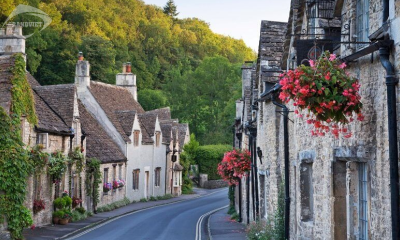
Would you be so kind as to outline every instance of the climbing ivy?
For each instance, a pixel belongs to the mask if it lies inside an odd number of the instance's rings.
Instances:
[[[102,174],[100,170],[100,166],[101,162],[98,159],[94,158],[90,158],[86,163],[86,184],[87,194],[92,196],[93,198],[93,206],[97,206],[98,203],[100,198],[100,194],[99,194],[102,181]]]
[[[71,164],[75,164],[77,172],[80,173],[83,171],[85,163],[85,158],[80,147],[76,147],[73,151],[69,153],[69,161]]]
[[[51,157],[49,162],[48,173],[53,181],[53,183],[54,183],[58,184],[61,180],[61,178],[67,167],[66,163],[66,159],[62,152],[60,151],[56,151],[51,154]]]
[[[29,122],[33,124],[37,123],[37,118],[34,109],[34,101],[31,90],[27,81],[25,73],[25,62],[21,54],[14,55],[15,65],[11,70],[13,74],[12,82],[13,86],[12,90],[12,103],[10,117],[1,106],[0,108],[0,195],[0,219],[6,219],[8,228],[13,239],[22,239],[22,232],[24,228],[33,224],[31,213],[24,205],[27,186],[27,178],[33,171],[33,165],[28,152],[24,147],[21,136],[21,117],[26,116]]]

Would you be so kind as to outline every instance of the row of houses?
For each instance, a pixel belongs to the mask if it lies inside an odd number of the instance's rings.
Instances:
[[[397,85],[400,67],[400,34],[400,6],[398,1],[358,0],[291,0],[289,22],[262,21],[261,26],[258,58],[255,63],[247,63],[242,66],[243,92],[242,97],[236,104],[235,139],[234,144],[236,148],[250,149],[252,153],[252,170],[240,183],[236,192],[236,207],[244,224],[261,219],[267,220],[277,212],[279,193],[285,195],[285,239],[399,239],[399,223],[398,130],[399,95]],[[359,79],[365,121],[349,123],[348,128],[352,136],[336,138],[330,134],[318,137],[312,136],[312,127],[293,113],[294,107],[291,103],[286,105],[279,100],[278,95],[280,91],[279,76],[282,72],[294,69],[302,64],[309,64],[308,59],[316,59],[324,50],[328,50],[347,64],[346,72]]]
[[[136,77],[131,71],[130,63],[124,64],[121,73],[116,75],[116,85],[107,84],[90,80],[90,63],[84,59],[80,52],[77,60],[74,84],[41,86],[29,72],[25,73],[34,98],[38,122],[35,126],[22,119],[22,139],[28,149],[40,145],[47,154],[59,151],[66,156],[76,151],[81,152],[87,160],[95,158],[101,161],[102,182],[99,191],[100,198],[98,204],[94,207],[93,194],[86,189],[85,178],[86,171],[78,171],[77,166],[70,164],[59,182],[53,182],[45,168],[41,174],[32,176],[28,181],[28,194],[25,205],[32,211],[34,200],[43,200],[46,208],[38,213],[32,213],[35,225],[40,226],[51,222],[53,209],[53,200],[67,190],[70,196],[82,199],[81,206],[92,212],[99,207],[127,198],[131,201],[138,201],[144,198],[163,196],[167,194],[181,195],[182,169],[179,158],[183,147],[190,139],[188,125],[171,118],[171,110],[167,108],[145,111],[139,103],[137,97]],[[15,63],[15,54],[20,53],[29,60],[25,53],[25,38],[20,27],[9,24],[0,33],[0,106],[10,114],[12,83],[12,69]],[[121,180],[123,187],[114,188],[110,191],[103,187]]]

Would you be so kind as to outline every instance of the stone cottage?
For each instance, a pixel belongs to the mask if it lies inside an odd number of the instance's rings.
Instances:
[[[256,90],[253,97],[248,97],[254,106],[251,110],[244,104],[238,103],[237,110],[236,133],[239,137],[236,141],[237,146],[244,147],[252,142],[240,134],[245,135],[245,121],[254,122],[248,129],[250,134],[251,127],[256,127],[256,141],[255,146],[260,148],[260,154],[253,150],[253,156],[257,161],[255,172],[254,185],[258,185],[254,194],[246,188],[242,188],[241,202],[245,223],[247,215],[252,221],[257,218],[267,218],[274,215],[278,200],[278,193],[288,191],[289,209],[288,235],[290,239],[398,239],[399,223],[398,181],[397,96],[397,83],[399,60],[398,46],[400,41],[398,33],[399,13],[399,5],[394,1],[378,1],[356,0],[352,1],[292,1],[288,24],[263,21],[261,31],[259,56],[255,67],[256,77],[252,89]],[[294,114],[289,112],[288,131],[288,142],[284,140],[285,107],[278,99],[279,87],[274,84],[278,82],[280,72],[291,69],[319,56],[323,50],[329,50],[348,65],[346,72],[359,79],[365,120],[361,122],[352,122],[348,127],[352,134],[350,138],[336,137],[328,134],[322,137],[311,136],[311,126]],[[242,118],[252,110],[254,111],[252,120]],[[243,78],[243,85],[250,86],[251,78]],[[286,174],[290,185],[284,189]],[[290,103],[285,106],[290,110],[294,110],[294,106]],[[287,160],[285,164],[285,147],[288,147]],[[246,213],[247,200],[250,210]],[[246,184],[246,179],[242,179],[242,185]]]
[[[22,119],[21,128],[22,139],[27,148],[32,148],[37,145],[41,145],[44,152],[51,153],[56,151],[60,151],[66,156],[76,148],[85,147],[85,141],[82,135],[79,117],[78,105],[76,91],[74,85],[62,85],[55,87],[43,87],[35,80],[31,74],[27,72],[26,78],[31,88],[38,122],[35,126],[31,125],[25,118]],[[76,197],[82,199],[84,204],[86,195],[83,182],[85,177],[85,171],[77,173],[75,164],[69,164],[65,173],[59,183],[54,183],[47,173],[47,169],[43,169],[40,173],[36,173],[28,179],[26,203],[25,204],[32,212],[34,224],[38,226],[51,223],[53,209],[52,205],[55,198],[59,197],[64,190],[68,191],[72,197]],[[1,107],[9,113],[11,104],[11,91],[12,85],[11,80],[12,76],[11,69],[14,65],[14,54],[21,53],[26,60],[25,51],[25,39],[22,35],[22,28],[9,24],[6,29],[0,32],[0,77],[1,81],[0,88]],[[38,200],[43,200],[46,209],[36,213],[33,210],[33,203]]]

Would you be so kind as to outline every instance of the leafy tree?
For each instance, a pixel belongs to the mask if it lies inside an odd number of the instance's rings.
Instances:
[[[173,0],[169,0],[166,4],[163,9],[165,14],[166,14],[171,17],[176,17],[179,13],[177,11],[177,7],[174,2]]]
[[[162,108],[168,106],[168,101],[162,91],[158,90],[145,89],[138,92],[138,100],[139,102],[146,111]]]

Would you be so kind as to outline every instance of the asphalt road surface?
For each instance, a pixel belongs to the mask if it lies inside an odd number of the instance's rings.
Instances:
[[[198,223],[202,223],[201,231],[202,235],[201,239],[208,239],[204,226],[205,221],[201,222],[202,217],[209,212],[228,205],[229,201],[227,196],[228,190],[225,189],[199,198],[173,204],[156,207],[150,209],[138,211],[131,214],[110,221],[95,227],[68,239],[85,240],[164,240],[192,240],[196,239],[196,230]],[[197,236],[200,235],[197,231]]]

